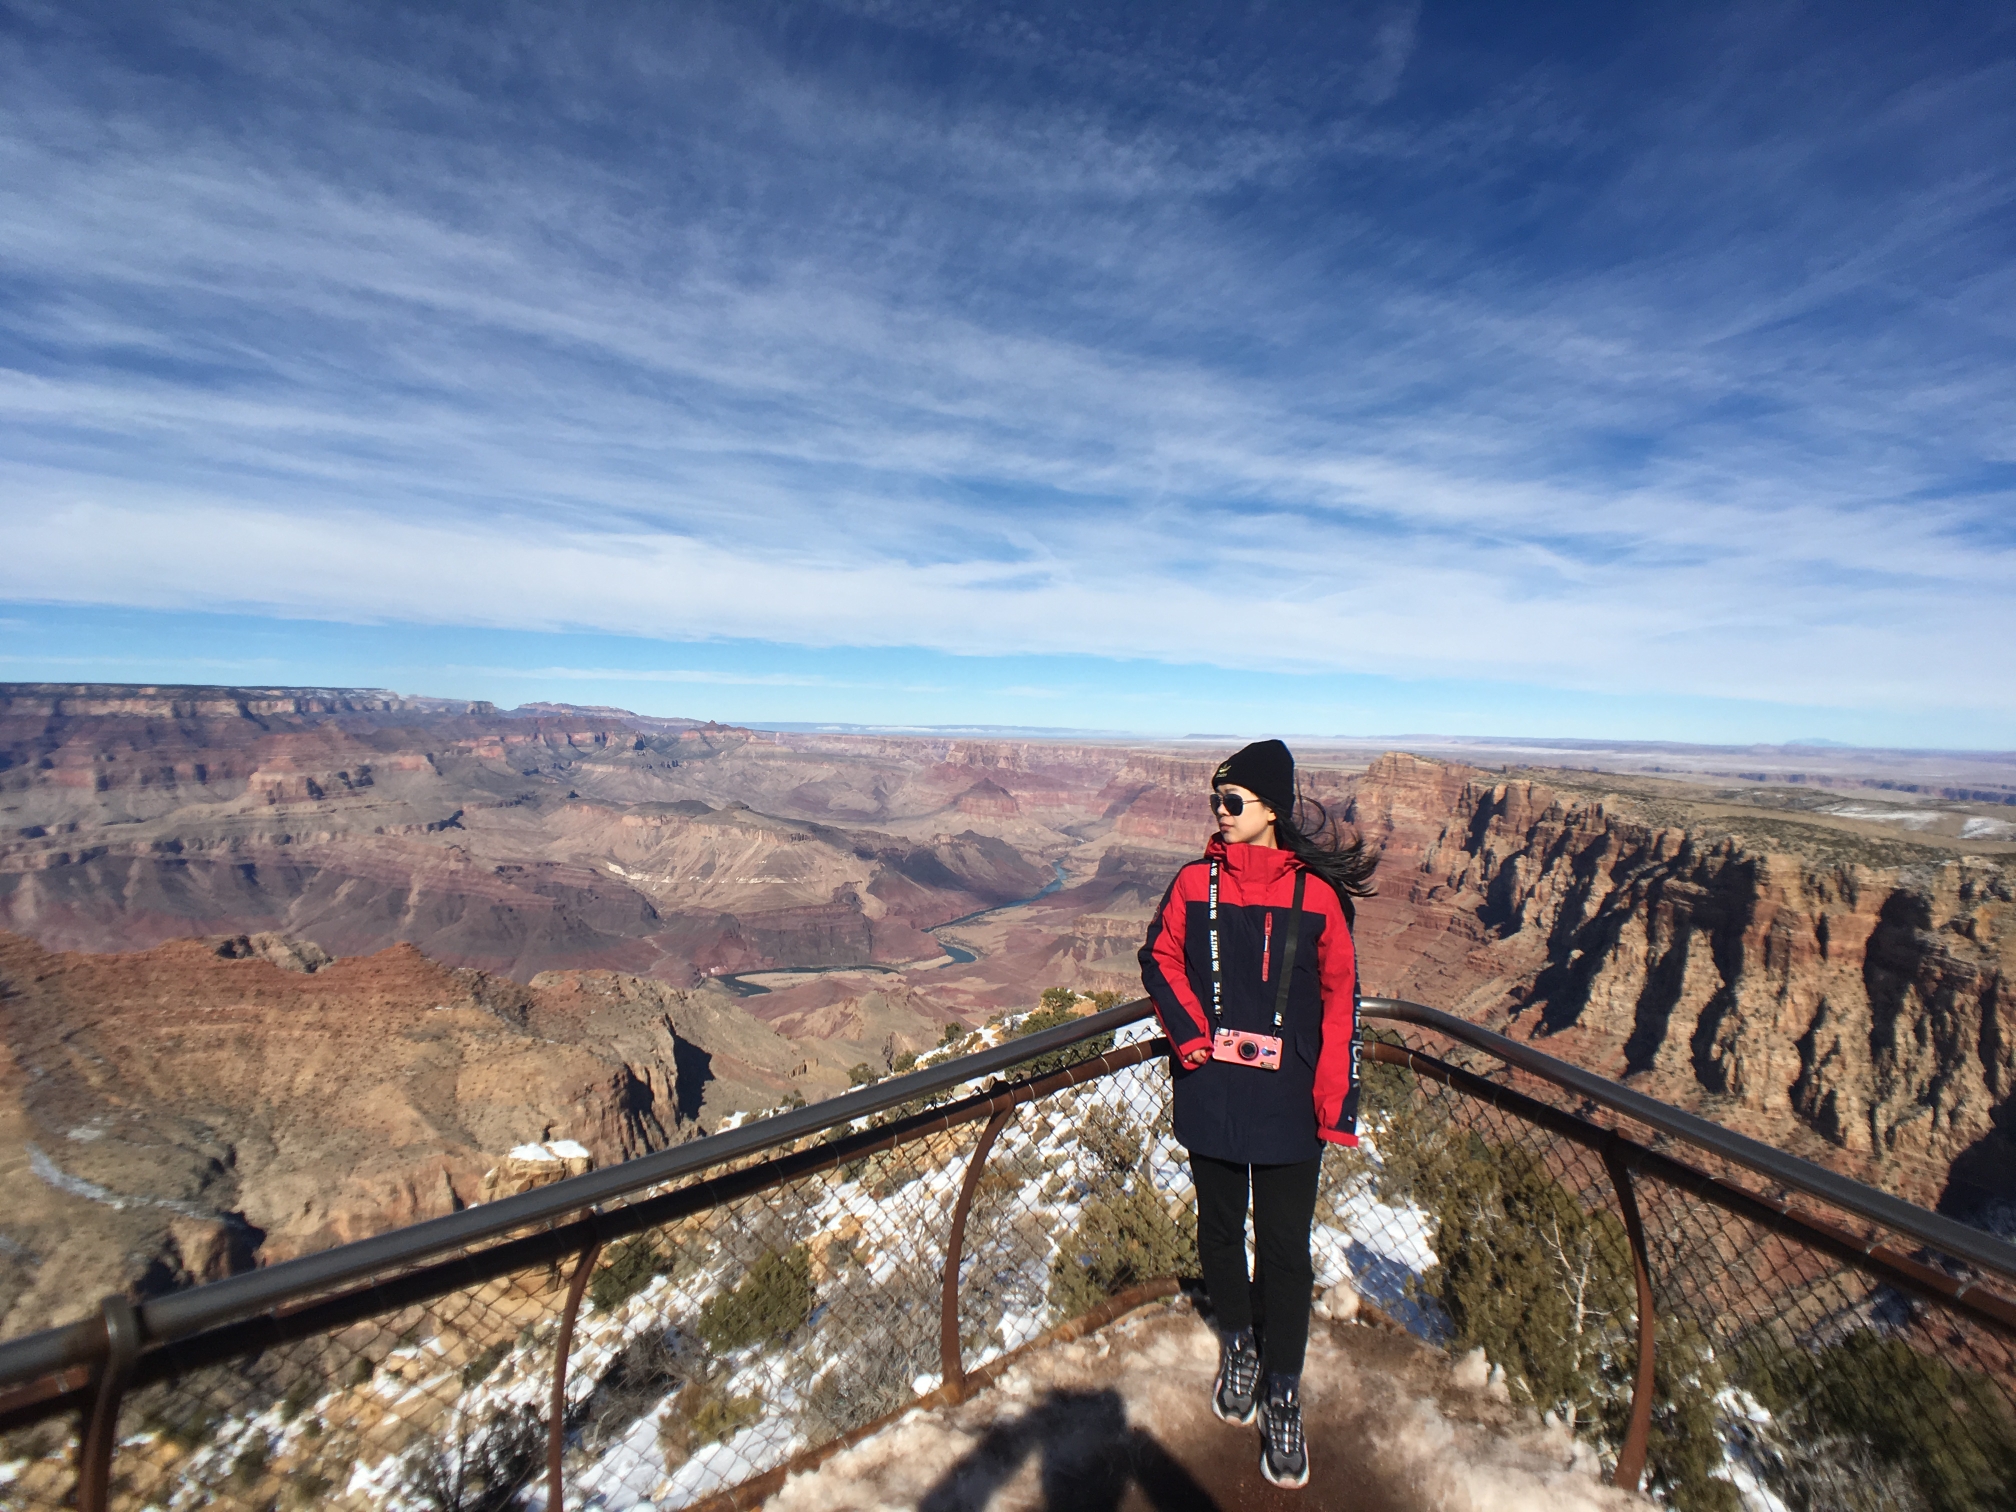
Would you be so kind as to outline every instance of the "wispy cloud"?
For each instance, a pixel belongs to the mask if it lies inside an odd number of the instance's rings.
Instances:
[[[917,694],[945,693],[952,690],[943,685],[867,681],[809,674],[707,669],[574,667],[549,665],[534,667],[464,666],[448,663],[441,670],[449,674],[461,673],[526,682],[618,682],[682,684],[737,687],[807,688],[884,691]]]
[[[1964,49],[1912,25],[1829,32],[1733,9],[1647,34],[1594,32],[1568,53],[1516,37],[1459,39],[1411,6],[1340,19],[1225,22],[1217,11],[860,4],[779,12],[604,10],[564,25],[531,11],[480,29],[368,9],[275,19],[256,37],[221,13],[140,11],[99,29],[58,8],[28,17],[0,42],[0,269],[17,294],[1,313],[0,598],[977,652],[1066,652],[1920,710],[2006,710],[2016,672],[1968,649],[2007,641],[2015,566],[2009,152],[2016,129],[2007,27]],[[141,66],[167,39],[187,71]]]

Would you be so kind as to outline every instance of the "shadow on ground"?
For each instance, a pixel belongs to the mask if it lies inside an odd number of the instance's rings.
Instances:
[[[931,1488],[919,1504],[919,1512],[979,1512],[1033,1455],[1040,1458],[1040,1489],[1045,1512],[1118,1512],[1132,1487],[1154,1512],[1219,1512],[1220,1504],[1144,1429],[1129,1424],[1124,1404],[1118,1392],[1059,1389],[1045,1394],[1027,1413],[999,1422]]]

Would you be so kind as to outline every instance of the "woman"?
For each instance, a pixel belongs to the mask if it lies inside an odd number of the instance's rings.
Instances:
[[[1200,1261],[1222,1346],[1211,1406],[1220,1419],[1243,1424],[1260,1417],[1263,1473],[1274,1485],[1301,1486],[1309,1479],[1298,1395],[1313,1281],[1310,1238],[1323,1143],[1357,1144],[1356,960],[1350,929],[1354,897],[1368,896],[1376,859],[1359,839],[1343,846],[1320,805],[1311,832],[1296,827],[1294,758],[1281,741],[1249,744],[1216,769],[1210,803],[1218,825],[1203,857],[1178,871],[1140,952],[1143,979],[1174,1052],[1175,1136],[1189,1151],[1198,1203]],[[1249,1280],[1244,1239],[1250,1193],[1258,1265]]]

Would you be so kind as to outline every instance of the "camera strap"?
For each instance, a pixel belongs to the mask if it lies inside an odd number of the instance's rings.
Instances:
[[[1279,973],[1273,1025],[1277,1038],[1283,1026],[1299,938],[1299,930],[1307,873],[1305,869],[1297,868],[1282,964]]]
[[[1273,1024],[1277,1037],[1284,1023],[1297,947],[1307,873],[1305,869],[1297,868],[1281,967],[1279,973]],[[1222,1021],[1222,962],[1218,918],[1220,863],[1215,857],[1209,863],[1208,903],[1209,945],[1212,991],[1212,1008],[1214,1023]]]

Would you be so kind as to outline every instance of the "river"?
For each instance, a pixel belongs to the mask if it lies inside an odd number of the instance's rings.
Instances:
[[[969,964],[979,959],[976,952],[941,938],[939,932],[1001,912],[1033,903],[1058,891],[1065,885],[1065,869],[1062,861],[1053,863],[1055,873],[1052,880],[1035,894],[968,914],[928,928],[952,964]],[[843,971],[869,971],[899,975],[913,968],[873,964],[773,968],[753,972],[723,975],[714,979],[739,996],[763,995],[771,991],[770,987],[747,978],[787,975],[808,977]]]

